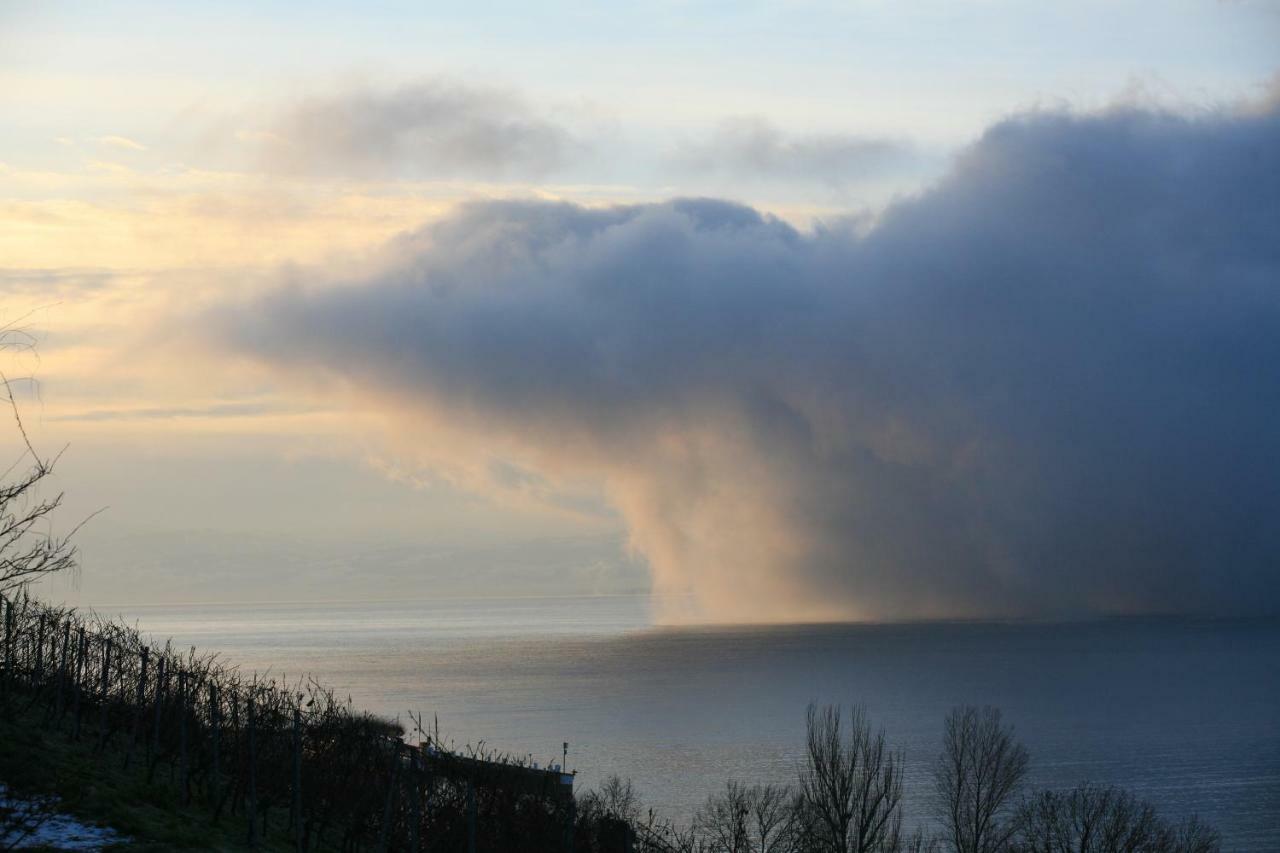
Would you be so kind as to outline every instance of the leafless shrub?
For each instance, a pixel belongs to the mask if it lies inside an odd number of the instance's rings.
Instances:
[[[1194,818],[1174,826],[1160,818],[1152,805],[1121,789],[1084,784],[1068,792],[1044,791],[1024,800],[1018,809],[1011,849],[1017,853],[1132,853],[1215,853],[1220,848],[1216,833]]]

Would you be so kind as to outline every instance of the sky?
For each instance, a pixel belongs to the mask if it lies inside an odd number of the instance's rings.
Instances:
[[[83,568],[47,590],[78,604],[362,600],[491,595],[652,594],[659,622],[759,622],[1169,613],[1275,613],[1280,603],[1280,492],[1268,476],[1280,463],[1280,3],[1250,2],[671,2],[644,3],[446,3],[0,3],[0,312],[36,344],[3,357],[30,434],[42,452],[57,453],[64,528],[97,512],[77,534]]]

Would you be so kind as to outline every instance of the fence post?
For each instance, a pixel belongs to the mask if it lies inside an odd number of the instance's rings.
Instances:
[[[85,629],[82,625],[78,630],[76,670],[73,700],[74,706],[74,726],[72,739],[78,741],[81,734],[82,712],[84,685],[84,672],[87,655],[87,642]]]
[[[390,781],[384,805],[383,819],[380,834],[379,849],[384,853],[389,849],[390,839],[390,828],[392,820],[394,799],[399,790],[400,752],[401,741],[396,740],[392,750],[392,767]]]
[[[187,699],[189,673],[184,669],[180,669],[178,675],[179,688],[178,693],[180,772],[181,795],[180,800],[184,806],[189,803],[189,778]]]
[[[229,699],[231,711],[231,729],[233,737],[232,755],[235,769],[234,774],[235,782],[231,793],[230,804],[233,815],[243,800],[243,789],[241,785],[240,766],[240,760],[242,741],[242,733],[240,721],[238,681],[234,681]]]
[[[467,853],[476,853],[477,835],[477,808],[475,787],[472,780],[468,778],[466,807],[467,811]]]
[[[247,705],[248,783],[248,845],[252,848],[256,848],[258,842],[257,823],[256,760],[256,723],[255,698],[251,689],[246,701]]]
[[[43,650],[46,616],[41,612],[38,623],[38,632],[36,638],[32,684],[33,688],[39,690],[43,688],[43,679],[44,675],[43,666]]]
[[[423,798],[424,828],[432,825],[432,809],[435,792],[435,778],[429,765],[424,758],[422,763],[423,773]]]
[[[563,853],[572,853],[574,846],[574,831],[576,820],[576,803],[570,799],[566,812],[566,823],[564,828]]]
[[[211,679],[209,689],[212,766],[209,787],[211,808],[217,809],[219,801],[220,745],[220,735],[221,725],[217,686]],[[217,820],[218,815],[215,810],[214,819]]]
[[[124,769],[129,768],[136,743],[142,729],[145,703],[145,690],[148,672],[149,654],[149,647],[143,646],[140,652],[140,672],[136,691],[134,719],[128,746],[124,760]]]
[[[12,687],[12,682],[17,672],[17,652],[15,652],[16,638],[14,606],[15,602],[11,600],[7,604],[6,627],[6,635],[5,639],[6,647],[7,668],[6,679],[8,683],[7,690]]]
[[[164,695],[167,684],[166,659],[162,654],[157,661],[157,669],[156,684],[154,692],[154,707],[153,728],[151,742],[151,749],[157,758],[160,751],[160,744]]]
[[[70,632],[70,620],[63,624],[63,636],[57,680],[54,717],[60,722],[65,712],[64,691],[67,675]]]
[[[103,638],[103,655],[101,673],[101,701],[98,750],[104,749],[108,735],[108,724],[110,681],[110,667],[112,647],[111,640]]]
[[[3,696],[7,707],[10,694],[10,682],[14,665],[12,650],[13,604],[0,594],[0,608],[3,612],[4,624],[4,638],[3,642],[4,656],[4,663],[3,681],[0,686],[3,690]]]
[[[421,848],[420,836],[422,817],[421,755],[418,749],[414,748],[410,751],[410,777],[409,781],[411,806],[410,813],[410,850],[414,853],[418,853]]]
[[[294,829],[295,843],[295,849],[298,853],[305,851],[303,828],[302,805],[302,732],[301,713],[299,708],[295,707],[293,711],[293,777],[291,813],[291,823]]]

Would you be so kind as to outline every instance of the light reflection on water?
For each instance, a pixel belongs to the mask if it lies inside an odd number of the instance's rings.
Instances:
[[[658,812],[680,819],[723,780],[786,781],[795,777],[807,702],[861,702],[908,758],[908,825],[927,813],[928,764],[938,749],[941,721],[950,705],[962,702],[998,704],[1032,751],[1032,782],[1063,787],[1085,780],[1130,786],[1172,816],[1197,812],[1223,830],[1226,850],[1267,850],[1276,847],[1280,800],[1280,623],[1263,621],[1131,620],[1068,624],[995,623],[682,629],[652,629],[644,597],[501,599],[314,605],[135,607],[125,613],[147,633],[214,651],[248,669],[291,676],[309,672],[368,709],[404,719],[409,709],[438,715],[442,732],[459,743],[480,742],[542,761],[558,757],[566,739],[582,786],[614,772],[632,777]]]

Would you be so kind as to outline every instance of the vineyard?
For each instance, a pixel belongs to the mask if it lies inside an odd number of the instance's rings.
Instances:
[[[559,772],[539,771],[507,756],[444,749],[436,732],[425,732],[419,720],[411,733],[399,724],[360,711],[311,678],[292,684],[244,674],[211,655],[149,644],[135,627],[50,606],[23,595],[0,599],[4,617],[0,709],[9,718],[21,714],[73,744],[96,762],[118,762],[118,767],[168,789],[180,806],[200,805],[221,825],[238,824],[244,844],[302,851],[421,850],[461,851],[570,850],[591,846],[586,836],[575,841],[575,802]]]

